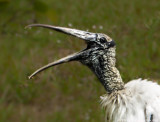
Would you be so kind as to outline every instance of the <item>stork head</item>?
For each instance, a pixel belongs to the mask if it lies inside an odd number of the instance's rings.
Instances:
[[[61,59],[48,64],[35,71],[34,73],[29,76],[29,80],[30,79],[37,74],[42,71],[50,67],[60,64],[72,61],[79,61],[85,65],[87,65],[90,69],[96,73],[96,75],[100,75],[100,80],[101,78],[101,74],[103,70],[104,66],[104,60],[107,60],[107,57],[114,57],[115,55],[115,42],[108,36],[104,34],[100,33],[95,33],[73,29],[62,27],[53,26],[49,25],[39,24],[32,24],[27,26],[28,27],[42,27],[47,28],[63,33],[77,37],[85,41],[87,45],[87,47],[81,51],[70,55]],[[114,63],[113,64],[114,66]]]

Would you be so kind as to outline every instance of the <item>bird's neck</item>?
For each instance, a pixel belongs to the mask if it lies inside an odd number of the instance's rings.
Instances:
[[[111,93],[115,91],[122,90],[124,87],[124,82],[123,82],[120,74],[118,70],[115,66],[116,61],[115,57],[115,53],[114,50],[110,50],[106,53],[110,53],[111,54],[103,55],[104,62],[103,63],[103,68],[102,72],[103,71],[101,75],[99,76],[98,76],[100,80],[103,84],[108,93]]]
[[[98,53],[97,55],[99,56],[93,56],[92,60],[92,64],[87,66],[96,74],[96,75],[100,81],[101,82],[108,93],[112,93],[112,92],[124,89],[124,82],[123,82],[120,74],[118,70],[115,66],[116,61],[115,56],[115,49],[117,48],[113,47],[115,48],[111,48],[106,51],[107,52],[102,51],[96,52]]]

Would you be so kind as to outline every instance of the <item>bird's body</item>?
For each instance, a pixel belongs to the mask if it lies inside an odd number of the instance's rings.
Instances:
[[[106,111],[106,121],[109,122],[160,122],[160,86],[156,83],[154,83],[150,81],[139,79],[135,80],[133,80],[127,83],[124,88],[125,89],[117,91],[110,93],[112,94],[106,94],[102,96],[101,95],[102,106]]]
[[[124,83],[118,70],[115,65],[116,63],[115,54],[116,56],[116,49],[115,42],[108,36],[104,34],[98,33],[93,33],[79,30],[75,29],[66,28],[40,24],[33,24],[28,27],[36,26],[48,28],[74,36],[79,38],[85,40],[86,44],[87,44],[87,48],[77,53],[68,56],[57,61],[51,63],[39,69],[32,74],[29,78],[31,78],[38,73],[52,66],[71,61],[79,61],[83,64],[90,68],[97,77],[106,90],[106,94],[101,97],[101,102],[103,107],[106,111],[106,122],[160,122],[160,87],[158,84],[145,80],[138,79],[128,82],[130,83],[124,84]]]

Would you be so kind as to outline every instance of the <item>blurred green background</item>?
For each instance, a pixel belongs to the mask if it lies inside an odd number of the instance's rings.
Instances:
[[[72,62],[54,67],[47,70],[40,74],[32,80],[27,80],[27,76],[29,75],[38,68],[50,62],[82,49],[86,46],[82,40],[42,28],[24,29],[26,25],[34,23],[41,23],[76,28],[93,32],[99,32],[108,34],[117,42],[117,66],[121,73],[123,80],[126,82],[140,77],[150,79],[158,82],[160,78],[160,47],[160,0],[154,0],[150,1],[142,0],[118,0],[46,0],[0,0],[0,67],[0,122],[61,122],[83,122],[87,121],[94,122],[100,122],[104,121],[105,112],[101,109],[100,104],[99,97],[105,93],[104,89],[93,74],[87,67],[83,66],[78,62]]]

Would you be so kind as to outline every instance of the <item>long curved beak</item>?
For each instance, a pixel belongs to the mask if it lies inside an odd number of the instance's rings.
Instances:
[[[41,24],[33,24],[26,26],[26,28],[33,27],[42,27],[47,28],[60,32],[70,35],[77,37],[86,41],[86,42],[95,41],[97,40],[97,34],[95,33],[88,32],[75,29],[68,28],[62,27],[53,26],[49,25]],[[60,64],[71,61],[79,60],[84,57],[84,55],[88,54],[87,52],[90,50],[85,50],[87,49],[83,50],[77,53],[75,53],[71,55],[65,57],[56,61],[50,63],[40,68],[33,73],[28,77],[30,79],[37,74],[50,67]]]
[[[60,59],[56,61],[50,63],[38,69],[34,72],[28,77],[29,79],[34,78],[32,77],[39,73],[46,69],[48,69],[50,67],[60,64],[68,62],[77,60],[81,59],[81,57],[89,50],[84,50],[86,51],[81,51],[77,53],[75,53]]]
[[[24,28],[37,27],[42,27],[54,30],[60,32],[70,35],[77,37],[86,41],[97,41],[95,40],[97,35],[98,34],[94,33],[89,32],[76,29],[74,29],[63,27],[54,26],[50,25],[42,24],[32,24],[27,26]]]

